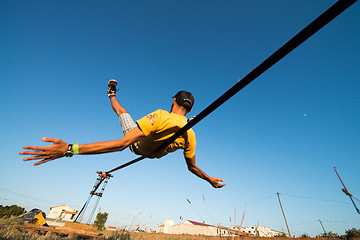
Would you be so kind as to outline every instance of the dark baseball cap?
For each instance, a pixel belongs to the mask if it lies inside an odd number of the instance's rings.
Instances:
[[[182,90],[183,91],[179,91],[173,98],[176,98],[176,103],[180,106],[184,107],[186,110],[190,111],[192,108],[194,104],[194,98],[192,94],[190,92]]]

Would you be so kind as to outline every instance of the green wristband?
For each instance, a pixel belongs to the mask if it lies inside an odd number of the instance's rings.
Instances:
[[[73,153],[75,154],[79,154],[79,146],[76,141],[75,144],[73,146]]]

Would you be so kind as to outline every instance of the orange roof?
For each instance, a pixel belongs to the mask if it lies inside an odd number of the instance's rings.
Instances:
[[[209,225],[204,223],[200,223],[195,221],[187,220],[188,221],[194,225],[207,226],[211,226],[213,225]]]
[[[62,210],[62,212],[73,214],[77,214],[79,212],[77,211],[70,211]]]

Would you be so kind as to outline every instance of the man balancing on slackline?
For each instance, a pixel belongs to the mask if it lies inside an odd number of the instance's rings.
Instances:
[[[52,145],[44,147],[32,146],[25,146],[22,148],[33,150],[20,152],[21,155],[35,155],[31,157],[24,158],[24,161],[33,160],[41,160],[33,164],[38,165],[65,156],[70,157],[74,154],[100,154],[121,151],[129,147],[131,151],[138,155],[148,155],[187,123],[186,114],[191,111],[194,103],[194,98],[190,92],[184,91],[180,91],[173,97],[173,101],[170,113],[160,109],[142,118],[135,123],[128,112],[122,107],[116,98],[116,92],[117,80],[110,80],[108,84],[108,94],[113,109],[118,116],[125,136],[121,140],[116,140],[77,145],[77,142],[73,145],[59,139],[47,138],[42,138],[43,141],[53,143]],[[179,137],[172,143],[162,150],[150,157],[155,158],[160,158],[171,152],[181,149],[184,149],[184,155],[189,171],[201,178],[207,181],[215,188],[220,188],[226,185],[221,183],[224,180],[214,177],[210,177],[199,168],[195,163],[196,159],[195,154],[196,140],[194,131],[191,129]]]

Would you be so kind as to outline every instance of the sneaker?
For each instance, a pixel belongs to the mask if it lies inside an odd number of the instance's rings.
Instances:
[[[117,81],[113,79],[111,79],[108,83],[108,89],[107,93],[109,98],[114,97],[116,96],[116,92],[119,90],[115,88],[117,87]]]

